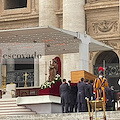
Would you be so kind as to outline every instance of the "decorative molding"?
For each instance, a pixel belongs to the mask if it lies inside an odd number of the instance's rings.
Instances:
[[[116,49],[120,48],[118,47],[118,43],[114,42],[110,42],[107,40],[103,41],[105,40],[101,41],[106,44],[107,45],[108,45],[113,48]]]
[[[108,1],[102,0],[104,1],[96,0],[92,0],[91,3],[89,0],[86,5],[85,3],[84,9],[87,11],[88,10],[104,9],[107,8],[118,7],[119,5],[119,1],[117,0],[112,0]]]
[[[120,50],[118,50],[118,54],[120,55]],[[120,49],[120,46],[119,47]]]
[[[118,31],[118,22],[116,21],[112,21],[104,20],[98,23],[92,23],[92,25],[94,33],[105,32],[110,32],[112,30],[114,32]]]
[[[90,52],[90,54],[89,59],[92,60],[93,56],[93,52]]]
[[[119,1],[117,0],[87,0],[87,3],[93,3],[104,2],[108,2],[111,1],[109,2],[114,1]]]
[[[0,22],[0,30],[13,29],[21,28],[22,26],[22,28],[29,27],[38,27],[39,26],[38,22],[39,24],[38,19],[39,18],[34,18],[36,19],[31,19],[19,20],[7,22],[8,21],[4,22]]]

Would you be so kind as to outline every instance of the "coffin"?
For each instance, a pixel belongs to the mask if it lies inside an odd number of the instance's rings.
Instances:
[[[71,74],[71,82],[74,83],[78,83],[83,76],[84,79],[93,80],[94,80],[98,77],[84,70],[79,70],[81,71],[72,71]]]

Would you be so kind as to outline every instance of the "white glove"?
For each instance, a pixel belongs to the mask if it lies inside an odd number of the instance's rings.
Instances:
[[[93,96],[91,96],[91,100],[93,100]]]
[[[114,102],[114,100],[111,101]]]
[[[87,97],[85,97],[85,100],[87,100]]]

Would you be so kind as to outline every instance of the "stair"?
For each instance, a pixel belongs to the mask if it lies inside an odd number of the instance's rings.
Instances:
[[[33,111],[30,110],[32,109],[27,108],[24,106],[18,106],[16,103],[16,98],[12,98],[8,99],[0,99],[0,115],[34,115],[37,113]]]
[[[81,112],[77,113],[64,113],[48,114],[43,114],[27,115],[9,115],[11,114],[7,115],[0,115],[0,120],[90,120],[89,117],[89,113],[87,112]],[[106,111],[106,119],[109,120],[120,120],[120,115],[119,111]],[[102,117],[103,115],[103,111],[99,112],[98,111],[98,116],[96,117]],[[104,119],[100,119],[98,120],[102,120]]]

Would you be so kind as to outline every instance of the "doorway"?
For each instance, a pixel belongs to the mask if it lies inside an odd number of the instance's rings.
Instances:
[[[117,55],[114,51],[105,51],[101,53],[100,53],[96,59],[95,61],[95,65],[93,66],[94,74],[98,76],[98,69],[100,66],[103,67],[103,61],[105,61],[105,77],[107,78],[109,86],[114,86],[115,90],[119,90],[118,79],[119,81],[119,59]]]

